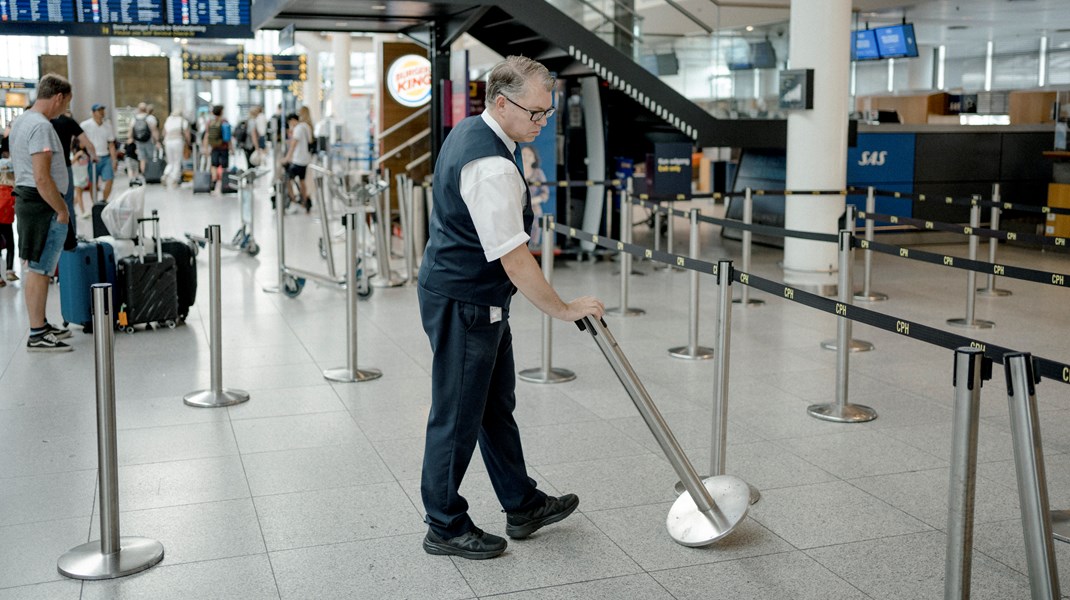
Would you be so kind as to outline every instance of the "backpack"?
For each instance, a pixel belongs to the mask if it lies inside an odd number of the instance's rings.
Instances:
[[[151,130],[147,122],[147,117],[136,117],[133,126],[133,140],[140,142],[148,142],[151,138]]]
[[[252,150],[252,136],[249,134],[247,121],[242,121],[234,128],[232,136],[238,146],[246,150]]]
[[[225,119],[221,125],[221,131],[222,141],[225,143],[229,143],[232,138],[232,128],[230,124]]]
[[[222,123],[214,121],[207,126],[206,135],[208,145],[214,149],[225,147],[225,142],[223,138],[223,130]]]

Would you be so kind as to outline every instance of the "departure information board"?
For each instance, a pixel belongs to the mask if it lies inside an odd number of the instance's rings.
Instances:
[[[215,53],[196,53],[187,51],[182,53],[183,79],[231,79],[253,81],[273,81],[278,80],[305,81],[307,77],[307,57],[303,55],[270,55],[246,53],[242,50],[236,48],[233,52]]]
[[[0,0],[0,35],[51,35],[74,36],[152,37],[250,38],[254,35],[250,26],[250,0]]]

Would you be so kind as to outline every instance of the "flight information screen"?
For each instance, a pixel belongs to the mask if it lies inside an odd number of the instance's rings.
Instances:
[[[76,36],[253,38],[250,22],[251,0],[0,0],[0,35],[53,35]]]
[[[75,20],[75,14],[73,0],[0,0],[0,22],[11,23],[32,23],[36,22],[53,23],[71,22]]]

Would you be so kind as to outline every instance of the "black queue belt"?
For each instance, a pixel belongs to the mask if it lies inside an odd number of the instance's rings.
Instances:
[[[790,230],[774,226],[754,224],[748,224],[738,220],[717,218],[699,214],[698,220],[705,223],[717,225],[727,228],[749,231],[773,237],[806,239],[816,241],[832,243],[838,243],[838,236],[834,234],[829,234],[796,230]],[[688,219],[691,215],[685,211],[663,207],[654,202],[642,200],[632,201],[636,204],[652,210],[659,210],[665,214]]]
[[[822,196],[835,195],[840,196],[844,196],[848,195],[848,190],[789,190],[785,189],[781,190],[773,189],[769,190],[751,189],[752,196],[765,196],[769,195],[778,196],[786,196],[790,195],[797,196],[803,195]]]
[[[931,197],[924,194],[913,194],[909,193],[874,189],[874,195],[887,197],[911,199],[920,202],[941,202],[946,205],[977,206],[1043,214],[1070,215],[1070,208],[1050,207],[1007,202],[998,202],[990,200],[983,200],[978,196],[966,198],[966,197],[957,198],[949,196]],[[868,188],[849,187],[848,191],[853,194],[863,194],[868,193]]]
[[[859,249],[872,250],[887,254],[934,264],[1027,281],[1061,287],[1070,287],[1070,275],[986,262],[929,252],[854,238],[854,243]]]
[[[1044,236],[973,227],[905,217],[859,211],[858,218],[890,222],[894,224],[905,224],[913,226],[919,229],[960,233],[964,235],[975,235],[979,237],[999,239],[1003,240],[1027,242],[1045,246],[1062,247],[1068,247],[1068,238]]]
[[[929,343],[950,350],[966,347],[978,349],[997,364],[1002,364],[1004,355],[1017,351],[947,332],[939,329],[820,296],[785,284],[733,269],[732,278],[743,285],[837,316],[842,317],[892,333]],[[698,272],[717,275],[718,264],[646,248],[638,245],[626,243],[556,223],[550,226],[556,233],[592,243],[605,248],[626,252],[638,257],[644,257]],[[1033,355],[1035,371],[1041,377],[1070,384],[1070,365]]]

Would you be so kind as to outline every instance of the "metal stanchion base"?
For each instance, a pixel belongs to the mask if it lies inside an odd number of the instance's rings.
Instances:
[[[715,354],[714,349],[706,347],[697,346],[694,354],[691,353],[689,346],[681,346],[668,349],[668,351],[671,357],[680,359],[693,360],[703,360],[713,358]]]
[[[1054,539],[1064,542],[1070,543],[1070,510],[1058,510],[1050,512],[1053,534]]]
[[[851,339],[849,346],[849,351],[853,353],[870,351],[874,349],[874,345],[866,340]],[[837,339],[829,339],[821,342],[820,347],[827,350],[836,351],[838,348]]]
[[[888,300],[888,295],[880,292],[871,291],[868,295],[861,292],[856,292],[853,296],[854,301],[870,302],[879,302]]]
[[[645,276],[646,274],[647,273],[634,269],[630,272],[631,275],[638,276]],[[620,275],[620,271],[621,270],[617,269],[613,271],[612,275],[618,276]]]
[[[751,506],[755,504],[762,498],[759,490],[753,486],[748,484],[750,496],[749,502]],[[682,481],[678,481],[674,486],[674,490],[677,495],[679,495],[685,492],[686,488]],[[710,477],[705,475],[700,477],[704,480]]]
[[[273,285],[269,286],[263,286],[262,289],[263,292],[273,294],[281,292],[281,288],[277,285]]]
[[[392,272],[390,278],[385,278],[379,275],[377,275],[371,278],[371,286],[379,288],[386,288],[399,287],[405,284],[405,279],[401,277],[396,273]]]
[[[968,321],[964,318],[956,318],[954,319],[948,319],[946,324],[956,327],[971,329],[988,329],[994,327],[994,322],[980,319],[975,319],[972,321]]]
[[[192,392],[184,396],[183,400],[185,404],[190,406],[212,408],[229,406],[239,404],[248,401],[250,397],[248,392],[242,390],[232,389],[223,389],[217,392],[212,390],[203,390]]]
[[[59,573],[67,577],[84,580],[100,580],[117,578],[147,570],[161,561],[164,555],[164,549],[161,543],[153,539],[141,537],[120,537],[120,550],[112,554],[102,554],[100,540],[80,545],[70,550],[58,559],[57,566]]]
[[[569,370],[560,368],[551,368],[547,373],[541,368],[532,368],[523,370],[518,373],[518,378],[524,381],[532,383],[561,383],[574,380],[576,377],[575,373]]]
[[[346,368],[335,368],[323,370],[323,377],[331,381],[340,382],[359,382],[377,379],[382,376],[382,372],[377,369],[358,369],[354,372]]]
[[[643,315],[646,311],[642,309],[634,308],[627,308],[623,310],[619,307],[605,309],[605,314],[615,316],[621,316],[626,317]]]
[[[753,299],[748,299],[746,303],[743,302],[742,298],[736,298],[731,301],[735,304],[739,304],[745,306],[757,306],[765,304],[765,300]]]
[[[1008,290],[994,288],[992,289],[985,288],[977,288],[977,296],[990,297],[1000,297],[1012,295],[1012,291]]]
[[[723,475],[704,479],[703,483],[715,503],[714,509],[708,513],[701,512],[688,492],[681,494],[670,509],[666,524],[670,537],[679,544],[690,547],[706,546],[731,533],[746,517],[750,504],[750,492],[748,484],[742,480],[732,476]]]
[[[842,406],[836,403],[829,403],[827,404],[816,404],[808,406],[807,413],[812,417],[823,420],[842,423],[850,423],[867,422],[877,418],[877,414],[875,410],[867,406],[854,404],[847,404]]]

